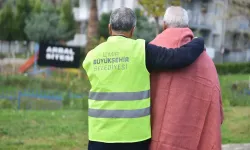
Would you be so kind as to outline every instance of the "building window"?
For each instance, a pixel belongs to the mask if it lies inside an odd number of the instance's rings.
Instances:
[[[245,48],[245,42],[244,35],[241,33],[234,33],[233,36],[233,50],[244,50]]]
[[[109,12],[108,4],[108,0],[101,0],[101,7],[100,5],[102,12],[102,13],[106,13]]]
[[[121,0],[121,7],[125,7],[125,0]]]
[[[249,46],[249,39],[250,41],[249,36],[248,34],[244,34],[244,48],[249,49],[250,47],[249,48],[250,44]]]
[[[213,35],[212,43],[212,47],[216,48],[219,47],[219,36],[217,35]]]
[[[113,3],[113,9],[116,9],[121,7],[121,0],[114,0]]]

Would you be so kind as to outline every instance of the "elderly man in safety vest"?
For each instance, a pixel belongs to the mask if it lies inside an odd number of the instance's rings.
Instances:
[[[220,86],[216,69],[212,60],[205,51],[204,51],[198,59],[191,65],[185,68],[166,72],[152,72],[151,77],[152,118],[152,137],[151,150],[221,150],[221,134],[220,129],[223,118],[220,90]],[[194,36],[192,31],[188,27],[188,16],[187,11],[180,7],[172,7],[167,8],[164,18],[164,31],[155,38],[151,43],[160,46],[171,48],[179,47],[191,41]]]
[[[109,31],[111,35],[106,42],[99,45],[88,53],[83,63],[83,67],[86,71],[91,84],[91,89],[89,95],[89,109],[88,113],[89,129],[89,150],[148,150],[151,137],[150,114],[150,72],[158,70],[162,70],[182,68],[191,64],[196,60],[203,51],[204,47],[204,40],[199,38],[193,40],[189,43],[179,48],[173,49],[158,47],[154,45],[146,43],[145,40],[139,39],[137,40],[131,39],[136,25],[136,17],[134,12],[128,8],[119,8],[112,12],[110,19]]]

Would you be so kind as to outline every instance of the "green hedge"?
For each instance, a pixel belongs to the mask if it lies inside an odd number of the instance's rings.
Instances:
[[[250,64],[249,62],[247,63],[230,63],[220,64],[216,64],[216,67],[218,74],[224,75],[225,74],[249,74],[250,72]]]
[[[5,58],[7,56],[5,54],[1,53],[0,54],[0,60]]]

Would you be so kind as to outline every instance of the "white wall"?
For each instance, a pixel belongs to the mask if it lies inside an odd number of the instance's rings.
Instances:
[[[90,5],[90,1],[88,0],[79,0],[79,8],[73,8],[73,10],[74,16],[76,21],[83,21],[88,19],[89,15]]]
[[[138,5],[137,1],[135,0],[97,0],[98,13],[99,17],[102,13],[106,13],[110,12],[115,9],[122,7],[127,7],[133,9],[135,9]],[[81,21],[79,22],[86,21],[87,21],[89,17],[90,5],[91,0],[79,0],[79,8],[74,8],[73,10],[76,21]]]
[[[8,52],[14,53],[12,52],[17,53],[24,52],[25,50],[25,49],[24,45],[20,42],[11,42],[11,43],[9,46],[9,42],[5,41],[0,41],[0,52],[3,53],[10,53]],[[10,48],[8,47],[10,46]]]
[[[81,34],[76,34],[73,40],[70,41],[69,40],[67,44],[72,46],[85,46],[86,42],[86,35],[85,33],[87,21],[89,17],[90,9],[90,4],[91,0],[79,0],[79,8],[75,8],[73,9],[74,15],[76,21],[81,22],[81,26],[80,28]],[[110,12],[115,9],[122,7],[127,7],[133,9],[134,9],[139,6],[138,5],[137,0],[97,0],[97,5],[99,18],[99,20],[102,13],[106,13]]]

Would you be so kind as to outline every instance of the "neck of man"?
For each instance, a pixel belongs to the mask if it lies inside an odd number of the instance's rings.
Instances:
[[[131,36],[130,32],[122,32],[112,31],[112,34],[110,35],[115,36],[122,36],[127,38],[131,38]]]

